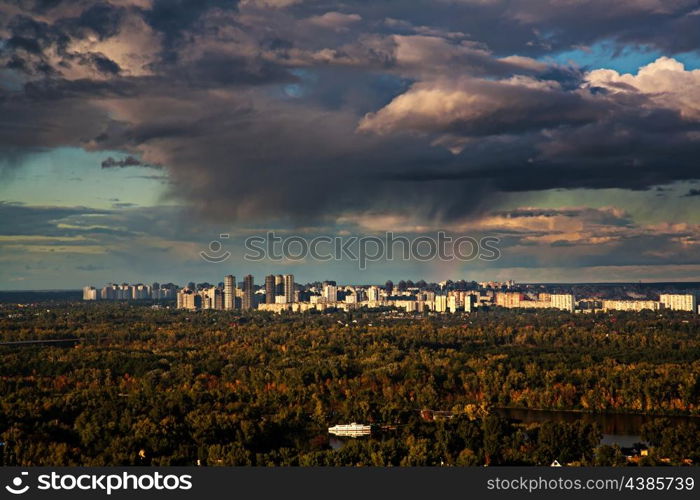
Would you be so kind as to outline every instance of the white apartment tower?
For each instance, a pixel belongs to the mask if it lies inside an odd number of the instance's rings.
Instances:
[[[448,307],[448,297],[445,295],[436,295],[434,299],[435,309],[436,312],[446,312]]]
[[[662,294],[660,297],[660,301],[666,309],[697,312],[697,297],[693,294]]]
[[[550,297],[551,303],[551,307],[554,308],[567,311],[572,312],[574,311],[575,303],[574,294],[551,294]]]
[[[87,286],[83,288],[83,300],[98,300],[98,292],[96,288],[91,286]]]
[[[338,295],[337,292],[337,286],[333,285],[324,285],[322,294],[328,303],[337,302]]]
[[[235,276],[231,275],[227,275],[224,279],[224,310],[233,310],[235,302]]]

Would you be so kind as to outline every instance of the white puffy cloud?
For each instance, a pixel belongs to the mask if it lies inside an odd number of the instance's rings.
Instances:
[[[654,105],[673,109],[679,111],[686,119],[700,119],[700,70],[686,70],[684,64],[672,58],[662,57],[638,70],[637,74],[621,74],[614,70],[608,69],[598,69],[590,72],[586,75],[587,85],[593,87],[602,87],[613,93],[640,93],[649,97],[650,102]]]
[[[468,74],[475,75],[497,75],[517,73],[542,73],[552,66],[525,56],[510,56],[498,58],[483,44],[470,40],[449,39],[445,36],[417,34],[415,35],[392,35],[386,38],[393,48],[392,55],[398,72],[411,76],[418,76],[421,80],[430,78],[436,75],[445,76],[449,74],[460,75]]]
[[[464,77],[453,79],[439,79],[414,84],[408,91],[396,97],[387,105],[376,112],[366,114],[359,123],[358,131],[382,135],[404,132],[423,134],[438,134],[434,143],[443,145],[456,154],[462,151],[468,137],[474,137],[520,133],[569,122],[589,121],[595,119],[599,109],[590,103],[584,93],[564,91],[558,82],[523,76],[515,76],[499,80],[492,80]]]
[[[307,23],[327,29],[339,31],[346,30],[349,26],[362,20],[361,16],[357,14],[346,14],[344,13],[331,11],[322,15],[310,17],[306,21]]]
[[[598,69],[584,74],[579,87],[565,87],[557,81],[530,76],[517,75],[497,80],[471,77],[442,72],[438,78],[426,73],[424,80],[417,82],[382,108],[367,114],[359,121],[358,131],[383,135],[409,133],[433,137],[433,145],[442,145],[457,155],[476,138],[536,132],[543,134],[539,149],[550,152],[569,150],[567,136],[575,137],[577,127],[626,116],[630,126],[642,126],[646,113],[677,112],[687,122],[700,122],[700,70],[686,70],[682,63],[672,58],[662,57],[640,69],[637,74],[621,74],[611,69]],[[405,63],[413,58],[420,60],[427,59],[428,55],[413,47],[412,51],[397,49],[398,61]],[[697,140],[697,133],[686,130],[686,138]],[[510,58],[510,62],[528,65],[529,61]],[[625,132],[618,127],[616,133],[624,138]],[[598,134],[597,129],[586,129],[590,133]],[[433,64],[440,64],[439,56]],[[417,47],[426,48],[421,42]],[[674,127],[683,128],[678,122]]]

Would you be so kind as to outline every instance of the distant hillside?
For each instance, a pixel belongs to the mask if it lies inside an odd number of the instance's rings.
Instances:
[[[36,291],[0,291],[0,303],[22,303],[49,302],[64,302],[82,300],[82,290],[38,290]]]

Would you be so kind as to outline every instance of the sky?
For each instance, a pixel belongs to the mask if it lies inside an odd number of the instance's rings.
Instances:
[[[700,51],[700,3],[696,0],[473,0],[358,1],[292,0],[1,0],[0,5],[0,289],[71,289],[110,282],[220,282],[224,275],[294,273],[298,282],[333,279],[358,284],[401,280],[512,280],[524,282],[700,281]],[[351,259],[320,261],[312,259],[246,260],[244,240],[270,232],[284,236],[379,237],[388,232],[414,239],[445,231],[449,236],[498,237],[498,260],[376,260],[362,269]],[[223,263],[206,262],[202,253],[231,253]]]

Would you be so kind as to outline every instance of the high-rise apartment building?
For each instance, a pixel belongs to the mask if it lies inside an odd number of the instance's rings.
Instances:
[[[269,275],[265,277],[265,304],[275,304],[275,296],[277,295],[276,288],[275,283],[276,285],[276,277],[273,275]]]
[[[549,297],[551,303],[551,307],[554,308],[567,311],[572,312],[574,311],[575,303],[574,294],[551,294]]]
[[[521,303],[523,296],[523,294],[519,292],[498,292],[496,295],[496,305],[503,307],[510,308],[516,308],[521,307]]]
[[[326,302],[337,302],[338,297],[337,286],[335,285],[324,285],[322,295],[325,298]]]
[[[478,295],[468,294],[464,294],[462,297],[462,305],[465,312],[471,312],[476,304],[478,299]]]
[[[147,285],[140,284],[130,285],[131,298],[135,300],[147,299],[151,297],[151,288]]]
[[[111,285],[107,285],[101,289],[100,294],[100,298],[104,300],[114,300],[116,297],[116,289]]]
[[[288,275],[284,275],[284,294],[286,303],[295,303],[295,290],[294,275],[290,274],[286,274]]]
[[[224,308],[224,293],[222,289],[218,287],[217,286],[214,298],[214,303],[213,305],[214,309],[219,310],[223,310]]]
[[[242,304],[242,310],[249,310],[255,308],[254,295],[254,279],[252,275],[248,275],[244,277],[243,289]]]
[[[227,275],[224,279],[224,310],[233,310],[235,305],[235,276],[231,275]]]
[[[460,307],[460,303],[459,296],[451,294],[447,296],[447,309],[450,313],[454,313],[457,312],[458,308]],[[437,309],[437,296],[436,298],[436,311]]]
[[[83,300],[98,300],[98,292],[96,288],[91,286],[87,286],[83,288]]]
[[[198,292],[201,298],[201,309],[214,309],[214,307],[216,288],[214,287],[208,287],[203,289]]]
[[[216,287],[210,287],[199,292],[199,294],[201,297],[201,309],[214,309],[219,310],[223,309],[223,292],[220,288]]]
[[[189,288],[181,289],[177,294],[177,307],[190,310],[199,310],[202,306],[202,296],[195,291]]]
[[[438,312],[446,312],[448,309],[448,297],[445,295],[436,295],[434,298],[434,303],[435,311]]]
[[[276,296],[284,296],[284,279],[283,275],[276,275],[275,278],[275,292]]]

